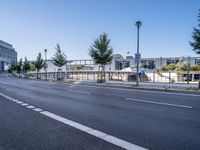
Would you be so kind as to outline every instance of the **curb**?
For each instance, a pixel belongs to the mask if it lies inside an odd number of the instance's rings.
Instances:
[[[169,88],[165,88],[149,87],[143,87],[129,86],[116,84],[114,85],[115,84],[111,85],[112,84],[108,85],[104,84],[88,83],[77,83],[75,84],[86,85],[98,86],[103,87],[111,87],[116,88],[131,89],[146,90],[150,90],[148,91],[153,90],[167,92],[173,92],[182,93],[199,94],[200,96],[200,90],[196,91],[192,90],[177,89]]]

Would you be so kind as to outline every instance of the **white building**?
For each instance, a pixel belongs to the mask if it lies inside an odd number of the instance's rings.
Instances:
[[[195,65],[199,64],[200,66],[200,58],[196,57],[185,57],[187,58],[179,57],[171,57],[165,58],[159,57],[161,58],[141,58],[140,64],[146,64],[147,68],[145,69],[149,72],[151,72],[153,70],[160,68],[165,65],[168,64],[175,64],[179,62],[179,60],[182,60],[189,61],[191,65]],[[135,58],[132,56],[126,56],[126,58],[119,54],[114,54],[113,57],[111,64],[106,65],[105,68],[106,71],[112,71],[123,70],[127,68],[129,68],[129,70],[131,70],[130,67],[136,66],[135,65]],[[61,68],[64,71],[76,70],[78,68],[82,70],[98,70],[99,66],[99,65],[94,64],[94,61],[90,59],[84,59],[80,60],[68,60],[67,64]],[[49,72],[57,72],[59,68],[54,65],[51,60],[47,60],[48,67],[47,70]],[[46,70],[42,69],[41,72],[43,72]]]

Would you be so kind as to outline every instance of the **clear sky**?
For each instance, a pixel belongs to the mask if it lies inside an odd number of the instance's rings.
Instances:
[[[18,53],[18,58],[26,56],[31,60],[35,59],[36,55],[40,52],[44,55],[44,48],[48,49],[48,58],[52,57],[55,51],[56,44],[59,43],[62,50],[64,50],[69,59],[85,59],[90,58],[88,55],[88,50],[94,39],[98,37],[101,33],[106,32],[111,40],[111,44],[115,53],[119,53],[125,56],[128,51],[133,55],[136,51],[136,29],[135,22],[140,19],[143,23],[141,30],[141,35],[140,50],[142,54],[142,57],[159,57],[182,56],[196,56],[189,45],[189,41],[192,40],[191,35],[193,27],[197,26],[197,21],[198,9],[200,9],[200,0],[0,0],[0,39],[13,44]]]

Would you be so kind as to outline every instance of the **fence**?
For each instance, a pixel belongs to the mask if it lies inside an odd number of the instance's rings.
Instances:
[[[68,71],[66,72],[51,72],[43,73],[45,72],[39,73],[30,73],[23,75],[27,78],[36,78],[40,79],[55,80],[60,79],[65,80],[69,79],[74,80],[96,80],[100,78],[100,72],[96,71]],[[114,71],[105,71],[104,73],[103,71],[104,77],[107,80],[129,81],[134,81],[135,79],[136,74],[132,72],[128,72]]]
[[[144,73],[139,73],[139,81],[142,82],[165,83],[181,83],[196,82],[200,81],[200,71],[198,72],[172,72],[168,71],[170,72],[160,72]],[[66,72],[52,72],[44,73],[46,72],[38,73],[32,73],[24,74],[24,77],[30,78],[34,78],[50,80],[96,80],[100,78],[100,75],[98,71],[68,71]],[[104,73],[104,77],[106,80],[125,81],[135,81],[136,79],[136,73],[132,72],[112,71],[105,71]]]
[[[200,81],[200,70],[199,72],[197,71],[193,72],[195,71],[187,72],[174,72],[168,71],[170,72],[158,72],[146,73],[147,77],[148,75],[148,79],[150,82],[154,82],[169,83],[181,83],[196,82]]]

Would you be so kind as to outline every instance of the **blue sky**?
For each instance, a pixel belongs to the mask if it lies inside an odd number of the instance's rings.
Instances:
[[[192,40],[191,35],[193,27],[197,26],[197,21],[198,9],[200,9],[200,0],[0,0],[1,7],[0,12],[0,39],[10,43],[16,48],[19,58],[27,56],[29,60],[34,60],[36,56],[40,51],[44,56],[44,48],[48,49],[48,58],[52,57],[55,51],[54,47],[59,43],[61,47],[65,52],[69,59],[85,59],[90,58],[88,55],[88,50],[94,39],[98,37],[101,33],[106,32],[111,40],[111,44],[115,53],[119,53],[125,56],[128,51],[133,55],[136,51],[136,31],[135,22],[140,19],[143,23],[141,30],[141,35],[140,50],[143,57],[159,57],[182,56],[196,56],[189,45],[189,41]]]

